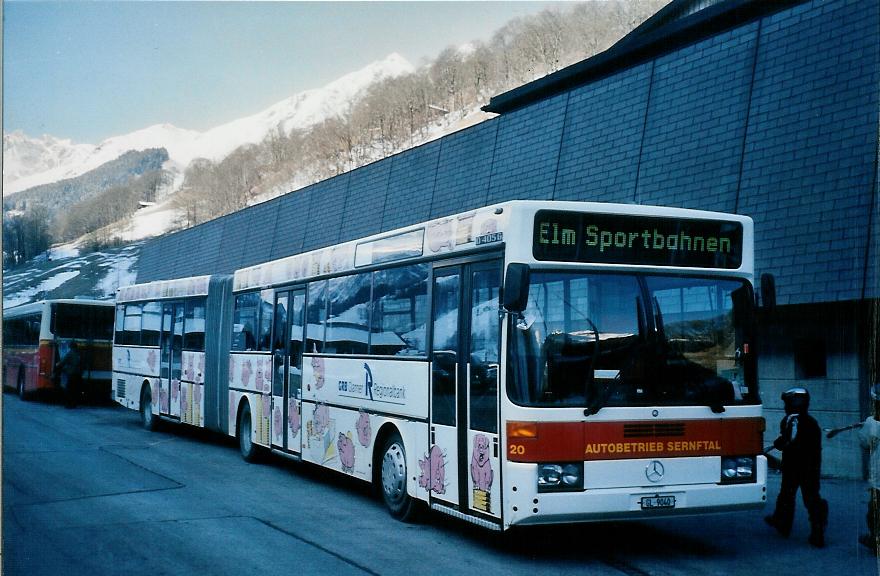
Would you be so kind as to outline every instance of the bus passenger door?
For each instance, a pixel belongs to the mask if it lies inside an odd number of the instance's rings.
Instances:
[[[179,399],[182,355],[184,308],[182,302],[172,302],[163,304],[161,337],[160,342],[160,388],[158,400],[160,414],[180,418],[180,403]]]
[[[282,430],[272,434],[274,446],[296,454],[301,453],[301,391],[305,293],[302,288],[288,292],[277,293],[275,308],[275,331],[273,337],[273,404],[280,409],[283,416],[280,423],[273,420],[273,426],[282,425]]]
[[[278,292],[276,296],[274,305],[272,341],[273,374],[272,379],[272,425],[271,442],[273,448],[286,448],[285,422],[287,421],[286,391],[288,386],[287,375],[288,360],[287,337],[289,298],[289,292]],[[282,418],[274,418],[278,413],[282,414]]]
[[[501,503],[498,414],[500,336],[499,295],[501,280],[501,265],[498,259],[434,269],[433,310],[430,445],[428,454],[430,474],[429,490],[432,501],[452,506],[467,514],[500,517]]]

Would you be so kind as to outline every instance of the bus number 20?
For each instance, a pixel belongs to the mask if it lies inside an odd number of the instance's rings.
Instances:
[[[509,453],[511,456],[524,455],[526,451],[526,449],[524,445],[511,444],[509,447]]]

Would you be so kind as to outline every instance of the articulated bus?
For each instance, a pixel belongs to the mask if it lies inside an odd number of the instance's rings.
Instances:
[[[16,390],[21,398],[26,399],[32,395],[56,392],[59,384],[54,369],[55,364],[68,352],[71,341],[77,342],[82,365],[83,391],[97,397],[107,398],[110,390],[113,319],[113,302],[82,299],[56,299],[21,305],[3,311],[3,387]]]
[[[142,413],[148,427],[158,418],[208,427],[236,437],[246,460],[271,451],[377,484],[392,515],[404,520],[425,506],[487,528],[503,530],[515,525],[644,518],[746,509],[764,504],[767,466],[762,444],[764,426],[757,379],[753,277],[753,222],[747,217],[682,209],[593,203],[513,201],[242,269],[223,279],[215,281],[217,345],[187,355],[186,326],[211,324],[212,310],[188,313],[189,300],[176,296],[170,286],[200,286],[192,295],[213,298],[205,277],[120,289],[114,374],[115,398]],[[147,326],[146,306],[152,301],[158,347],[120,343],[119,326],[129,325],[129,305],[141,306],[141,326]],[[133,361],[137,353],[156,356],[152,364]],[[197,398],[186,382],[205,387]],[[195,409],[213,420],[189,415]]]
[[[122,287],[117,292],[115,330],[113,352],[113,398],[123,405],[140,411],[144,427],[155,431],[161,418],[224,432],[227,419],[225,364],[219,361],[229,353],[229,336],[227,326],[231,317],[231,276],[214,275]]]

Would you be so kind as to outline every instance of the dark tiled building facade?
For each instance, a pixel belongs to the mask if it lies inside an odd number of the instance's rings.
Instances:
[[[756,272],[776,275],[779,309],[762,323],[761,376],[770,437],[777,423],[780,391],[794,384],[806,385],[814,393],[813,409],[823,427],[843,426],[862,419],[868,410],[867,386],[876,379],[876,310],[880,287],[878,135],[880,116],[880,4],[874,0],[778,1],[738,0],[712,1],[675,1],[605,53],[492,99],[487,109],[500,115],[466,130],[203,225],[157,239],[143,246],[137,281],[219,273],[504,200],[517,199],[583,200],[665,205],[751,215],[756,225]],[[842,434],[825,444],[825,472],[859,478],[864,470],[855,435]]]

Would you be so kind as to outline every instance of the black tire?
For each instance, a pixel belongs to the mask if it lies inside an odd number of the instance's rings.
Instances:
[[[154,431],[158,429],[159,421],[158,417],[152,412],[152,406],[151,387],[148,385],[143,385],[140,397],[140,406],[139,410],[141,419],[142,426],[149,431]]]
[[[17,393],[20,399],[26,401],[30,400],[30,396],[25,390],[25,368],[21,367],[18,372],[17,385]]]
[[[407,472],[405,447],[399,434],[395,432],[388,436],[383,444],[379,465],[378,478],[384,503],[388,509],[391,516],[401,521],[408,522],[415,520],[417,513],[417,503],[407,492]]]
[[[252,437],[252,418],[249,403],[245,400],[239,413],[238,422],[236,431],[241,455],[246,462],[253,463],[258,462],[262,453],[259,446],[254,443]]]

